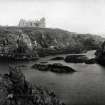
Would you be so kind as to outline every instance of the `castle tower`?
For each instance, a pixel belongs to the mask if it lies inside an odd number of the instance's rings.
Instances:
[[[40,26],[43,28],[45,28],[46,24],[45,26],[45,18],[44,17],[40,19]]]

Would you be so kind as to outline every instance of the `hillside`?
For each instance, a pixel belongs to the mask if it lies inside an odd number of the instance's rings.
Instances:
[[[21,46],[25,51],[26,49],[28,50],[23,53],[30,53],[31,49],[33,54],[34,51],[35,55],[37,50],[38,55],[41,56],[49,55],[53,54],[66,53],[80,53],[89,50],[93,50],[99,48],[100,44],[102,44],[102,43],[105,39],[99,36],[88,34],[78,34],[73,32],[69,32],[64,30],[59,29],[43,28],[38,28],[30,27],[32,28],[27,27],[23,28],[15,27],[0,27],[0,52],[2,53],[3,51],[9,53],[15,53],[17,48],[17,40],[21,35],[21,40],[18,41],[21,42]],[[29,47],[30,45],[30,49]],[[3,48],[5,49],[2,49]]]

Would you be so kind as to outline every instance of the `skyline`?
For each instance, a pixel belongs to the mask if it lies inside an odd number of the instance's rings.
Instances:
[[[27,20],[34,20],[42,18],[40,17],[45,17],[46,19],[46,26],[50,28],[59,28],[73,32],[82,33],[102,34],[105,34],[105,1],[103,0],[52,0],[17,0],[19,1],[13,0],[1,0],[0,3],[0,25],[6,26],[5,25],[13,26],[17,25],[19,21],[21,18]]]

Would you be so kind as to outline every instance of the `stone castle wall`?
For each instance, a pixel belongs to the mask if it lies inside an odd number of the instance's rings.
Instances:
[[[45,24],[45,18],[41,18],[40,20],[32,21],[27,21],[23,19],[22,18],[19,22],[19,25],[17,26],[22,27],[36,27],[45,28],[46,27]]]

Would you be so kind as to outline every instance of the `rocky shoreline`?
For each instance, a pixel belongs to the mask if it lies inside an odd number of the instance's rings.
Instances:
[[[8,26],[10,27],[0,27],[0,57],[2,54],[5,58],[7,55],[9,59],[10,55],[13,59],[17,60],[28,60],[35,59],[32,57],[28,57],[31,56],[38,57],[36,56],[42,57],[54,55],[61,54],[71,54],[75,53],[77,54],[85,52],[90,50],[94,50],[100,47],[99,46],[103,41],[105,39],[99,36],[96,36],[88,34],[78,34],[73,32],[69,32],[65,30],[60,29],[44,28],[26,27],[12,27]],[[16,59],[14,58],[18,55],[20,56]],[[24,55],[20,58],[18,58],[22,55]],[[16,56],[14,56],[15,54]]]
[[[0,75],[0,105],[65,105],[64,103],[60,101],[52,90],[51,91],[45,88],[40,87],[38,86],[33,87],[28,81],[26,81],[25,77],[21,71],[19,71],[21,70],[16,68],[14,69],[15,68],[10,68],[9,71],[9,73],[7,74]]]
[[[64,61],[67,63],[79,63],[92,64],[96,63],[96,58],[89,58],[85,55],[69,55],[65,57]]]

